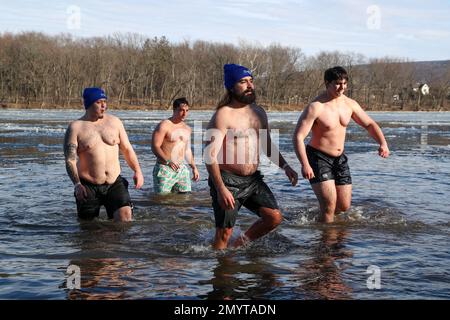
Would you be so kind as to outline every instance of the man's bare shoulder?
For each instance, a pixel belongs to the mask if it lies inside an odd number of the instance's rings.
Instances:
[[[105,114],[104,116],[104,120],[108,121],[108,122],[117,124],[122,123],[121,119],[118,117],[114,115],[110,114]]]
[[[357,101],[349,97],[344,95],[345,100],[347,103],[359,105]]]
[[[318,100],[314,100],[308,104],[304,111],[308,113],[315,114],[317,114],[321,113],[324,108],[324,104],[322,101]]]
[[[76,120],[75,120],[69,123],[67,130],[69,131],[69,130],[73,132],[79,131],[82,127],[84,122],[81,118]]]
[[[232,119],[233,108],[232,108],[228,106],[223,106],[216,110],[211,119],[211,124],[216,126],[215,127],[227,125],[230,120],[231,117]]]
[[[165,119],[163,120],[157,125],[156,129],[159,130],[169,130],[173,125],[173,124],[169,119]]]
[[[319,100],[316,100],[309,103],[311,104],[307,105],[311,108],[323,108],[325,104],[325,103]]]
[[[268,119],[267,113],[264,107],[256,104],[252,104],[250,108],[257,116],[260,120],[262,124],[263,124],[267,123]]]
[[[231,107],[227,105],[217,108],[215,114],[217,115],[224,116],[229,115],[234,109]]]
[[[354,111],[356,109],[362,109],[358,102],[355,100],[346,96],[344,96],[345,105],[346,105],[352,109]]]

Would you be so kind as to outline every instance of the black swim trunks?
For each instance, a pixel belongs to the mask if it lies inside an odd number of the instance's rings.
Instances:
[[[230,173],[229,172],[221,171],[222,180],[229,191],[233,194],[235,201],[235,205],[233,210],[225,210],[219,205],[217,191],[211,178],[208,179],[208,183],[210,187],[210,194],[212,198],[212,203],[214,211],[216,228],[232,228],[235,224],[237,215],[239,210],[242,205],[259,216],[259,208],[264,207],[274,209],[278,209],[279,208],[276,200],[272,192],[263,180],[263,175],[261,175],[260,171],[256,171],[253,175],[247,176],[241,176]]]
[[[311,184],[322,182],[329,180],[335,180],[335,185],[345,185],[352,184],[352,181],[348,164],[348,160],[347,156],[343,152],[340,156],[336,157],[331,156],[324,153],[319,150],[307,145],[306,147],[306,151],[309,163],[313,170],[315,177],[309,180]]]
[[[105,206],[107,213],[109,219],[113,219],[113,213],[122,207],[127,206],[132,207],[131,199],[128,190],[128,186],[129,184],[127,180],[119,175],[115,182],[111,184],[96,185],[82,179],[80,181],[87,191],[87,200],[83,202],[76,200],[77,204],[78,218],[90,220],[99,216],[100,208],[103,204]]]

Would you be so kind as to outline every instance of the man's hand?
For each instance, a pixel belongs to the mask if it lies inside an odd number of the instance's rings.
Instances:
[[[390,154],[390,153],[389,149],[387,145],[380,145],[379,149],[378,150],[379,157],[380,156],[384,158],[387,158]]]
[[[231,192],[224,186],[224,187],[218,190],[218,201],[220,206],[225,210],[230,210],[234,209],[235,201],[235,200]]]
[[[178,163],[172,162],[174,161],[169,160],[168,162],[170,163],[166,164],[174,171],[176,172],[178,171],[180,167]]]
[[[142,174],[142,172],[138,171],[140,172],[135,172],[135,173],[133,177],[134,183],[135,185],[135,189],[139,189],[143,186],[144,182],[144,178]]]
[[[302,166],[302,176],[306,179],[308,180],[314,178],[315,176],[313,170],[310,165],[304,165],[306,166]]]
[[[298,180],[298,176],[297,172],[292,169],[288,164],[285,168],[285,173],[292,185],[293,186],[295,186],[296,185]]]
[[[199,180],[199,173],[197,167],[194,166],[192,169],[192,173],[193,175],[192,180],[196,182]]]
[[[81,202],[85,202],[87,199],[87,193],[86,189],[81,183],[77,183],[74,188],[75,196],[77,200]]]

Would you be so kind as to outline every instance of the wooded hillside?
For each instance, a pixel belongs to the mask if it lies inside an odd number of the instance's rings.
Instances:
[[[86,86],[102,86],[109,97],[109,106],[125,109],[132,108],[161,109],[170,108],[174,97],[185,96],[191,103],[193,109],[214,108],[224,91],[223,82],[223,64],[236,63],[247,66],[254,73],[258,102],[271,110],[288,110],[301,109],[323,89],[323,72],[326,68],[337,65],[345,66],[350,75],[349,90],[347,94],[358,101],[367,110],[449,110],[450,70],[450,61],[420,63],[410,62],[406,59],[392,58],[369,59],[357,53],[323,52],[313,56],[306,56],[300,48],[287,47],[275,44],[267,47],[252,46],[243,42],[236,45],[224,43],[214,43],[203,41],[172,43],[164,37],[151,39],[135,34],[117,34],[109,37],[81,39],[67,35],[49,36],[39,33],[30,32],[18,34],[0,34],[0,105],[6,107],[81,108],[81,91]],[[414,88],[418,82],[427,82],[430,88],[430,95],[422,96]]]

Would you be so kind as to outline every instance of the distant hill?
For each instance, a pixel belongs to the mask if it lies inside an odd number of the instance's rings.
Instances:
[[[445,75],[449,73],[450,67],[450,60],[444,60],[442,61],[428,61],[412,62],[408,62],[415,66],[415,73],[417,82],[426,83],[442,79]]]
[[[450,60],[443,60],[441,61],[424,61],[402,62],[392,62],[395,64],[405,65],[408,66],[412,66],[413,74],[413,82],[418,83],[425,83],[429,84],[438,83],[442,83],[450,81]],[[361,71],[370,72],[371,64],[362,64],[354,67]]]

